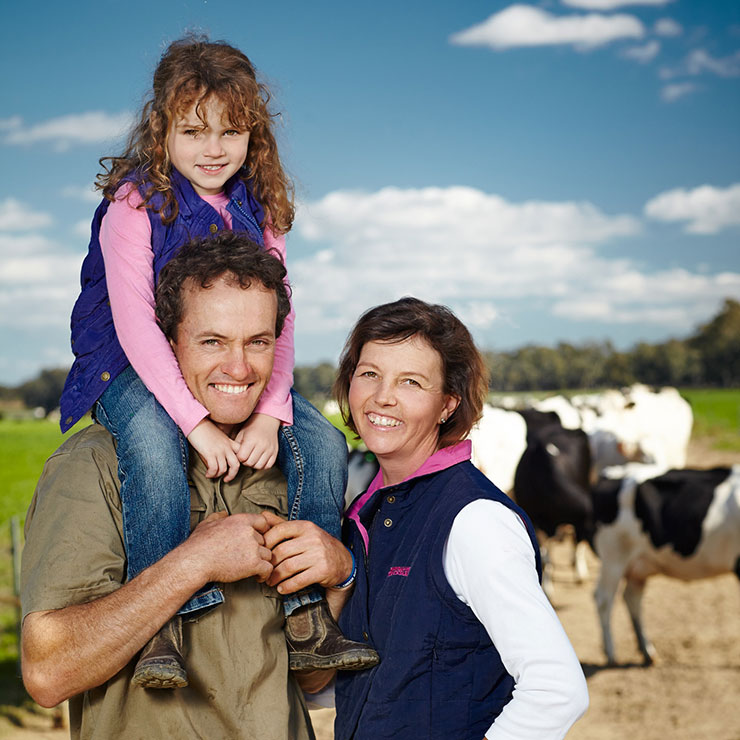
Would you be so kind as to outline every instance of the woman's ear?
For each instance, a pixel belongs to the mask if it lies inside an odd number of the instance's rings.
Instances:
[[[459,396],[447,396],[440,419],[440,423],[444,423],[447,421],[457,408],[461,400]]]

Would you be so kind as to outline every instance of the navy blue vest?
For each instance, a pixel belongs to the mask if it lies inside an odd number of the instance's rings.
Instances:
[[[514,681],[504,668],[500,655],[471,609],[462,603],[448,584],[443,567],[443,548],[455,517],[466,504],[481,498],[503,503],[522,517],[535,550],[538,576],[541,572],[540,556],[533,528],[525,514],[483,475],[468,460],[435,473],[376,491],[360,511],[360,519],[369,533],[370,547],[367,559],[357,523],[346,519],[344,536],[359,563],[355,591],[341,614],[340,625],[347,638],[369,642],[381,655],[381,664],[368,671],[338,673],[336,688],[337,717],[335,727],[335,740],[364,740],[420,738],[440,740],[480,740],[512,696]]]
[[[88,252],[81,269],[81,293],[73,309],[71,323],[71,342],[75,360],[66,380],[60,403],[62,432],[66,431],[89,410],[109,385],[129,364],[116,336],[109,301],[99,237],[101,223],[110,203],[104,198],[94,215]],[[173,168],[171,175],[173,193],[178,205],[178,215],[171,224],[163,224],[159,214],[147,209],[151,225],[155,285],[162,268],[176,253],[185,242],[194,237],[203,237],[225,228],[224,221],[212,206],[199,197],[188,180]],[[260,225],[264,216],[264,211],[245,182],[236,175],[226,183],[225,190],[230,199],[227,209],[232,217],[234,230],[246,232],[255,243],[265,246]],[[151,200],[158,207],[163,199],[160,193]],[[146,183],[138,188],[142,198],[147,187]]]

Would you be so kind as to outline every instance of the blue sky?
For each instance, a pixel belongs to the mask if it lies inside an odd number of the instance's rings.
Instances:
[[[233,43],[249,55],[274,93],[273,109],[280,112],[279,140],[284,163],[296,182],[300,208],[287,247],[297,315],[297,364],[335,360],[348,330],[362,309],[408,294],[448,304],[469,324],[482,348],[508,349],[525,344],[611,339],[617,346],[684,336],[715,313],[725,297],[740,298],[740,4],[733,0],[554,0],[539,3],[406,1],[253,3],[246,0],[183,0],[157,3],[85,1],[5,5],[0,18],[0,55],[4,76],[0,134],[0,383],[15,384],[48,367],[69,364],[68,323],[97,197],[90,190],[101,156],[119,152],[122,132],[148,90],[156,62],[168,42],[193,29]]]

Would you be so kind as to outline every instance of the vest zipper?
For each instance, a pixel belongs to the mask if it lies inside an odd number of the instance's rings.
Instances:
[[[230,202],[244,217],[256,230],[262,239],[263,243],[262,246],[264,246],[264,239],[263,232],[259,225],[256,221],[254,217],[250,212],[246,211],[240,206],[239,201],[232,197]]]

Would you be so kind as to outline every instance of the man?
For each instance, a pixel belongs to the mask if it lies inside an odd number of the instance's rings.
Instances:
[[[232,482],[207,479],[202,461],[191,455],[191,537],[125,584],[126,573],[115,450],[111,436],[97,423],[70,438],[47,462],[28,513],[22,579],[23,630],[22,639],[23,679],[30,693],[41,705],[52,706],[69,697],[73,738],[297,738],[313,737],[303,699],[288,671],[281,598],[272,586],[282,583],[281,592],[295,591],[314,581],[329,586],[345,582],[352,571],[352,558],[339,542],[309,523],[280,523],[287,510],[285,483],[280,471],[243,468]],[[184,275],[158,314],[189,388],[227,435],[234,433],[253,410],[271,375],[275,342],[289,308],[282,263],[236,234],[225,233],[210,241],[187,244],[167,267]],[[184,625],[191,685],[175,691],[152,691],[130,686],[135,656],[194,592],[209,582],[224,584],[225,603]],[[268,548],[264,537],[273,526]]]

